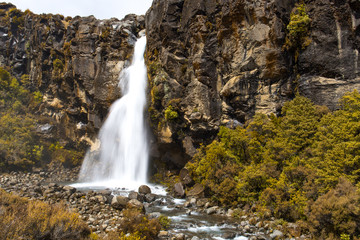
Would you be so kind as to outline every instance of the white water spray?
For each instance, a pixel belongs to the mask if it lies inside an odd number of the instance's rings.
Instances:
[[[148,144],[144,118],[144,110],[146,103],[146,97],[145,93],[147,84],[146,69],[143,56],[146,44],[146,38],[144,35],[136,42],[131,66],[122,71],[119,84],[122,91],[123,96],[112,105],[108,116],[100,131],[99,137],[101,142],[99,161],[94,162],[94,159],[89,156],[85,157],[80,173],[80,181],[90,181],[95,185],[111,187],[127,187],[142,184],[147,182],[148,156]]]

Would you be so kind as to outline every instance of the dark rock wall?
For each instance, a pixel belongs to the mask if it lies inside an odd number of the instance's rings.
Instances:
[[[164,151],[162,155],[169,155],[168,159],[174,159],[181,152],[185,160],[194,154],[194,147],[212,140],[220,125],[236,126],[245,122],[257,112],[269,113],[280,113],[283,103],[291,99],[297,91],[313,100],[317,104],[326,105],[331,109],[335,109],[339,98],[347,91],[360,88],[359,70],[360,16],[359,0],[305,0],[306,9],[311,19],[308,35],[310,40],[308,46],[300,51],[298,56],[284,47],[291,12],[295,10],[297,1],[293,0],[198,0],[194,1],[182,0],[154,0],[145,17],[148,41],[147,50],[147,61],[150,86],[150,104],[149,113],[152,120],[152,128],[160,149]],[[179,114],[175,119],[166,118],[166,111],[169,106]],[[176,145],[173,151],[162,146]]]
[[[19,79],[28,75],[30,83],[30,87],[34,90],[40,90],[44,97],[39,113],[54,118],[61,128],[63,133],[62,138],[74,141],[86,140],[90,142],[96,135],[105,117],[112,102],[119,98],[121,93],[118,87],[118,79],[120,71],[128,64],[133,52],[133,46],[139,33],[144,27],[144,16],[129,15],[122,20],[115,19],[105,20],[97,20],[93,16],[85,17],[66,18],[62,16],[49,14],[35,15],[28,11],[21,13],[11,10],[16,6],[2,3],[0,7],[0,65],[6,68]]]

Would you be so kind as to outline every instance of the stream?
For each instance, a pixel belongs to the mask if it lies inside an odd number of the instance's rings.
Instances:
[[[226,216],[213,214],[209,215],[204,212],[199,212],[199,208],[190,205],[185,207],[187,200],[183,199],[177,199],[167,195],[165,190],[162,186],[154,185],[148,185],[151,189],[152,193],[156,195],[156,199],[150,203],[144,203],[146,213],[152,216],[159,216],[160,214],[168,217],[171,221],[171,222],[168,232],[175,234],[184,234],[187,239],[212,239],[219,240],[226,239],[245,240],[249,238],[239,234],[239,225]],[[130,192],[138,190],[135,184],[127,188],[120,188],[112,186],[111,188],[107,187],[105,183],[94,184],[94,183],[78,183],[70,185],[81,191],[97,191],[106,189],[112,191],[113,195],[128,196]]]

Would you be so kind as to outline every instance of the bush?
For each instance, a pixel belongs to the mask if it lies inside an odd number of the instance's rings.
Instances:
[[[143,214],[140,211],[132,209],[127,209],[123,210],[123,218],[120,223],[120,231],[124,234],[131,234],[132,238],[129,239],[145,239],[147,240],[156,239],[159,232],[160,232],[161,226],[157,219],[152,219],[150,220]]]
[[[206,187],[207,196],[224,205],[235,207],[239,204],[250,205],[256,204],[261,213],[269,213],[278,218],[282,218],[287,221],[308,221],[313,228],[314,235],[323,228],[323,236],[338,239],[342,237],[359,235],[359,199],[354,187],[349,186],[360,181],[360,94],[356,91],[346,94],[341,100],[341,109],[330,113],[325,107],[314,105],[310,100],[297,95],[293,100],[285,104],[280,117],[257,114],[245,127],[239,127],[232,129],[221,127],[217,139],[207,146],[201,146],[197,153],[187,165],[194,180]],[[347,178],[347,183],[342,180]]]
[[[306,13],[305,4],[298,4],[295,10],[291,13],[290,20],[289,24],[287,25],[288,35],[287,35],[285,47],[288,49],[302,49],[304,48],[309,44],[308,33],[311,20],[308,14]]]
[[[340,178],[338,185],[323,196],[319,197],[311,207],[311,210],[309,218],[310,225],[312,226],[313,233],[318,237],[323,237],[327,238],[331,235],[336,236],[345,236],[343,235],[358,236],[360,233],[360,195],[356,192],[357,188],[351,184],[346,178]]]
[[[72,239],[86,239],[90,234],[90,230],[85,223],[81,220],[77,214],[69,212],[64,205],[59,204],[55,205],[51,205],[38,201],[32,201],[7,193],[0,189],[0,234],[3,239]]]

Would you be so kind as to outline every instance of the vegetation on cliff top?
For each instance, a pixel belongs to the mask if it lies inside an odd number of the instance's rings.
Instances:
[[[341,109],[333,112],[329,111],[326,107],[314,105],[309,99],[299,96],[284,105],[281,117],[258,114],[247,124],[246,128],[239,127],[235,129],[221,128],[217,139],[208,146],[202,146],[192,161],[187,166],[195,180],[206,187],[214,201],[233,207],[246,205],[253,206],[264,216],[273,216],[290,221],[304,221],[308,223],[308,229],[317,237],[332,237],[336,239],[342,236],[360,236],[360,196],[359,192],[360,168],[360,94],[355,91],[345,95],[340,101]]]

